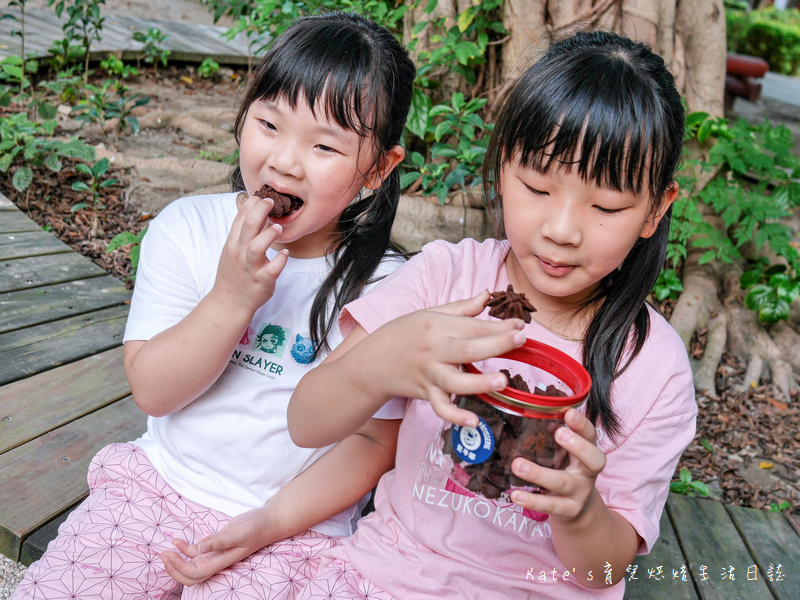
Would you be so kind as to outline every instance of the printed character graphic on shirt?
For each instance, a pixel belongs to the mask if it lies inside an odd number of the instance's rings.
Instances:
[[[274,324],[265,323],[257,335],[253,349],[275,355],[279,357],[282,356],[287,342],[287,332],[284,328]]]
[[[311,338],[297,334],[295,340],[295,341],[290,350],[292,358],[299,364],[306,364],[310,363],[314,352],[314,345]]]

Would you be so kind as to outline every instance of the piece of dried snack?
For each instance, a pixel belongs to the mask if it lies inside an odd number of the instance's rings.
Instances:
[[[261,198],[268,198],[272,199],[274,203],[273,207],[268,216],[278,218],[286,215],[293,211],[293,204],[297,205],[294,208],[299,208],[300,200],[278,192],[268,185],[264,185],[253,194]]]
[[[512,285],[509,285],[506,291],[492,292],[485,306],[490,307],[489,315],[500,319],[517,318],[521,318],[527,323],[531,323],[531,313],[536,310],[523,294],[514,292]]]

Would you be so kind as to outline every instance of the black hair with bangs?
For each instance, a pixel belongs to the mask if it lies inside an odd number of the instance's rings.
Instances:
[[[651,215],[672,183],[681,159],[685,116],[681,99],[665,63],[649,46],[606,31],[580,32],[552,45],[537,63],[527,69],[508,90],[491,138],[484,167],[484,185],[488,208],[498,237],[504,237],[501,196],[495,190],[505,160],[519,159],[521,165],[545,174],[550,168],[576,169],[583,180],[602,187],[649,196]],[[583,362],[594,381],[585,411],[593,424],[599,421],[611,436],[619,432],[619,424],[611,405],[610,390],[614,379],[622,373],[641,349],[648,335],[649,321],[646,298],[655,283],[664,261],[671,218],[671,206],[650,238],[639,238],[620,267],[602,280],[594,297],[586,304],[598,307],[584,339]]]
[[[316,115],[319,110],[342,127],[354,131],[371,144],[363,149],[374,154],[376,165],[380,165],[387,151],[399,144],[410,106],[416,70],[407,52],[388,30],[357,14],[334,12],[300,18],[276,38],[253,76],[240,105],[234,128],[237,144],[249,108],[254,101],[283,99],[294,109],[298,102],[305,101]],[[395,168],[378,189],[366,197],[360,196],[345,209],[339,220],[340,241],[329,255],[333,268],[315,296],[311,312],[309,326],[315,349],[314,356],[329,349],[328,336],[342,307],[359,296],[389,249],[399,252],[390,242],[390,234],[399,201],[400,187],[399,173]],[[233,191],[246,189],[238,165],[231,176]]]

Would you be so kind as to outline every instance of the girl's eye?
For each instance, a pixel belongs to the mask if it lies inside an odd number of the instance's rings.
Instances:
[[[621,211],[625,209],[609,209],[598,206],[594,207],[599,211],[604,214],[613,214],[621,212]]]
[[[276,130],[275,126],[271,123],[265,120],[259,120],[259,121],[264,128],[270,131],[276,131]]]
[[[336,152],[336,150],[332,147],[321,144],[320,144],[316,146],[318,148],[324,152]]]
[[[548,195],[548,192],[536,189],[527,184],[525,184],[525,186],[532,194],[541,196]]]

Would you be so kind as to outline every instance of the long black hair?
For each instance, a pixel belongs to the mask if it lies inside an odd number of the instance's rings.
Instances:
[[[376,166],[380,166],[388,151],[400,143],[411,102],[415,68],[407,52],[388,30],[359,15],[339,12],[300,18],[275,39],[249,84],[238,112],[234,130],[237,143],[250,105],[257,100],[284,99],[293,109],[303,96],[313,111],[320,110],[342,127],[357,132],[362,138],[371,140]],[[372,194],[359,197],[345,209],[339,220],[340,240],[329,256],[333,269],[317,292],[311,310],[309,326],[315,349],[314,356],[329,349],[328,336],[342,307],[357,298],[390,248],[390,234],[400,196],[399,172],[395,169]],[[230,178],[234,192],[246,189],[238,165]]]
[[[505,161],[518,157],[522,165],[545,174],[550,168],[575,168],[584,181],[626,192],[651,196],[651,217],[671,185],[681,158],[685,115],[679,94],[662,58],[648,46],[606,31],[579,32],[551,46],[537,63],[527,69],[510,88],[498,117],[484,164],[484,184],[488,206],[498,236],[503,238],[502,200],[495,188]],[[670,206],[651,238],[639,238],[620,267],[605,277],[584,307],[597,306],[584,340],[583,361],[594,382],[587,403],[587,417],[595,424],[599,420],[610,435],[620,432],[618,420],[611,406],[610,391],[614,379],[625,370],[644,345],[650,326],[646,298],[655,283],[664,261],[671,218]]]

